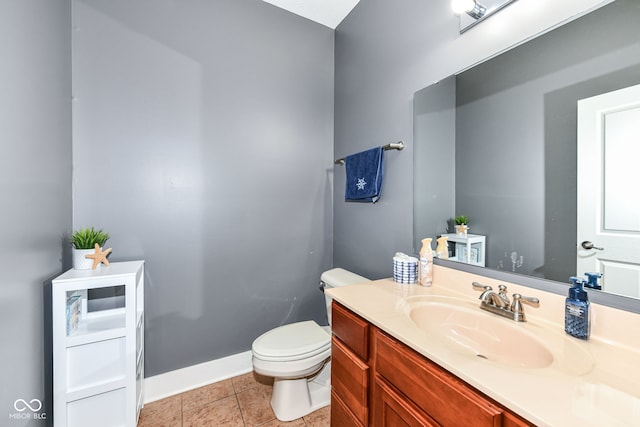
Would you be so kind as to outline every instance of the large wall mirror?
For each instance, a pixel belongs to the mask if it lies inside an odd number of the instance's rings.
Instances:
[[[599,147],[597,153],[585,156],[577,134],[606,134],[603,129],[578,130],[585,117],[595,123],[599,104],[579,116],[578,103],[583,110],[606,95],[640,85],[640,3],[636,0],[617,0],[474,67],[417,92],[414,98],[414,248],[420,248],[420,239],[448,232],[447,220],[459,214],[470,217],[469,232],[486,236],[485,270],[460,263],[440,261],[449,266],[564,294],[569,276],[583,276],[586,271],[603,271],[602,291],[592,292],[594,301],[640,313],[640,190],[637,185],[640,160],[640,107],[628,113],[623,100],[620,108],[609,111],[625,111],[626,131],[632,136],[621,139],[616,149]],[[630,238],[621,254],[611,255],[609,242],[603,251],[581,248],[581,241],[592,241],[594,247],[606,246],[597,240],[609,236]],[[578,220],[586,211],[595,212],[595,223],[602,236],[578,229]],[[577,208],[586,196],[588,203],[605,202],[606,207]],[[611,130],[621,114],[599,119]],[[585,174],[598,179],[579,184]]]

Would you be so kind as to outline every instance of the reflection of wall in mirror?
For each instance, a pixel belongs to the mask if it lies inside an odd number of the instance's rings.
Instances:
[[[457,78],[455,181],[455,210],[467,212],[474,217],[474,232],[492,236],[487,251],[487,266],[497,269],[502,261],[504,270],[511,270],[502,258],[516,250],[527,262],[518,271],[525,274],[544,277],[564,282],[568,276],[575,274],[576,246],[576,163],[576,103],[578,99],[640,82],[640,32],[636,29],[640,18],[640,5],[631,0],[623,0],[611,4],[461,74]]]
[[[424,153],[424,158],[414,165],[414,222],[415,246],[419,248],[419,243],[423,237],[436,236],[454,230],[448,230],[447,220],[452,217],[455,210],[455,183],[452,176],[452,167],[455,161],[455,77],[449,77],[416,93],[414,97],[414,140],[420,141],[420,147],[414,147],[416,158],[420,157],[419,153]]]

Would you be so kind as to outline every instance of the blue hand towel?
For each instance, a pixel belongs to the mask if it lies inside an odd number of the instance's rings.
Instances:
[[[378,147],[351,155],[345,157],[346,180],[345,197],[345,201],[369,202],[376,203],[380,197],[383,174],[383,155],[384,151],[382,147]]]

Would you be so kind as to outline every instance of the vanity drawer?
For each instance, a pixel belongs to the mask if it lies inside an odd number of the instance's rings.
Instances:
[[[339,340],[334,337],[332,340],[332,348],[331,377],[332,391],[344,404],[353,414],[358,421],[364,425],[368,425],[368,399],[369,367],[353,353]]]
[[[369,355],[369,323],[334,301],[332,304],[332,329],[333,335],[337,337],[353,351],[358,356],[366,362]]]
[[[383,333],[375,328],[374,338],[376,349],[375,370],[438,423],[443,426],[458,426],[473,427],[502,426],[502,408],[495,405],[485,397],[471,388],[465,383],[409,348]]]

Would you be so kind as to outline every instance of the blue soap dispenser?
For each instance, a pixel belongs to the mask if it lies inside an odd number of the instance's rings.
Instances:
[[[598,281],[602,276],[603,278],[603,274],[598,272],[586,272],[585,274],[587,277],[587,282],[589,282],[584,285],[590,288],[598,290],[602,290],[602,286],[598,283]]]
[[[587,281],[579,277],[570,277],[573,286],[569,289],[569,293],[565,303],[565,330],[568,334],[581,339],[588,339],[590,334],[590,305],[587,293],[583,288]]]

